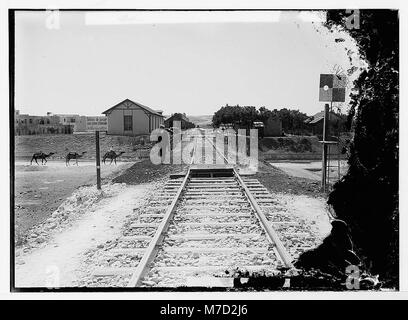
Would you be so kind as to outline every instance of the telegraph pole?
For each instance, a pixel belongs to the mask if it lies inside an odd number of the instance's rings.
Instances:
[[[99,135],[99,131],[97,130],[95,131],[96,149],[96,164],[97,182],[97,189],[100,190],[101,190],[101,183],[100,164],[100,152]]]
[[[325,103],[324,112],[324,117],[323,134],[323,138],[322,145],[323,143],[322,160],[322,187],[323,191],[326,191],[326,186],[327,166],[327,158],[328,144],[327,144],[329,132],[329,105]]]

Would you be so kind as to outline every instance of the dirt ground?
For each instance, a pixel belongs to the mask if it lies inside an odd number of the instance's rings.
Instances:
[[[110,186],[105,186],[106,191],[103,197],[93,203],[81,214],[68,218],[73,220],[59,230],[50,231],[46,226],[41,228],[41,232],[50,233],[47,242],[42,243],[33,248],[19,248],[16,253],[15,280],[17,288],[32,287],[68,287],[77,286],[77,282],[82,276],[81,264],[83,263],[83,255],[87,250],[116,237],[119,232],[127,216],[131,215],[133,209],[141,205],[141,201],[155,188],[154,184],[142,184],[138,186],[128,186],[120,184],[115,184]],[[76,205],[78,198],[86,199],[88,195],[94,192],[95,187],[85,187],[78,191],[73,202],[73,211],[80,211],[80,205]],[[63,213],[69,205],[60,211]]]
[[[305,178],[318,181],[321,181],[322,161],[301,161],[297,162],[291,161],[281,161],[279,162],[270,162],[270,164],[282,170],[288,174],[295,177]],[[348,168],[347,162],[345,160],[340,160],[340,178],[347,172]],[[330,181],[338,180],[338,167],[331,167],[330,170]],[[332,166],[337,166],[337,161],[332,161],[330,165]]]
[[[181,172],[185,169],[185,165],[172,165],[168,164],[164,165],[157,165],[153,164],[150,160],[143,160],[145,161],[138,162],[134,164],[122,173],[113,179],[113,183],[125,183],[135,185],[142,183],[146,183],[154,181],[170,175],[172,173],[176,173]]]
[[[271,193],[279,193],[301,195],[307,195],[316,197],[320,197],[324,196],[321,191],[320,182],[318,181],[305,178],[295,177],[289,175],[282,170],[273,166],[267,162],[259,162],[258,172],[253,176],[258,179]]]
[[[25,233],[28,239],[24,244],[17,246],[15,272],[17,287],[65,287],[78,286],[88,267],[84,259],[85,253],[115,238],[134,208],[143,206],[148,197],[159,190],[163,182],[170,174],[183,171],[184,167],[180,165],[153,165],[149,160],[141,162],[102,166],[103,192],[97,192],[95,185],[95,167],[93,162],[80,162],[79,166],[65,167],[64,162],[52,161],[46,166],[30,166],[22,162],[16,162],[16,231]],[[313,228],[318,238],[322,238],[331,230],[325,200],[325,195],[320,192],[319,182],[303,178],[293,177],[266,162],[261,162],[257,173],[253,177],[259,179],[276,198],[284,204],[285,211],[298,217]]]
[[[47,165],[30,165],[23,161],[16,161],[15,166],[15,217],[16,239],[18,242],[20,236],[26,232],[26,230],[42,222],[49,217],[68,196],[76,189],[81,186],[92,185],[96,185],[96,168],[94,162],[79,162],[79,166],[72,166],[66,167],[64,161],[48,161]],[[116,165],[102,165],[101,170],[102,182],[105,182],[132,165],[133,163],[119,163]]]
[[[47,134],[45,135],[28,135],[15,137],[15,148],[14,153],[16,159],[30,161],[33,153],[42,151],[46,153],[52,152],[56,153],[50,157],[51,160],[63,160],[68,152],[75,152],[79,153],[86,151],[83,159],[89,161],[95,159],[95,134]],[[148,142],[144,145],[139,144],[143,138],[146,142],[149,137],[141,137],[119,136],[107,135],[101,132],[100,137],[100,148],[101,156],[111,148],[118,152],[125,152],[120,157],[121,160],[136,160],[146,154],[140,150],[149,146]]]
[[[24,246],[17,248],[16,253],[15,275],[17,287],[74,287],[80,285],[82,280],[91,267],[85,259],[86,253],[100,247],[116,238],[132,214],[134,208],[143,207],[149,197],[160,189],[166,176],[177,169],[170,166],[155,166],[147,170],[140,162],[124,170],[113,180],[121,180],[121,183],[110,183],[103,185],[104,192],[98,193],[94,185],[77,189],[46,221],[31,232],[30,241]],[[317,238],[321,239],[329,233],[331,228],[328,217],[324,198],[319,193],[305,189],[313,181],[306,179],[289,179],[288,175],[273,166],[261,166],[261,171],[256,178],[263,177],[263,182],[274,194],[277,200],[287,214],[293,215],[311,227]],[[149,180],[149,182],[138,183],[139,180]],[[157,175],[153,175],[151,170],[156,170]],[[156,181],[158,175],[163,178]],[[128,180],[129,184],[123,182]]]

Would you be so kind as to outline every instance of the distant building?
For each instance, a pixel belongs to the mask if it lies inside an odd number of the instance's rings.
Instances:
[[[58,116],[61,124],[71,126],[73,132],[85,132],[86,130],[86,118],[85,116],[81,116],[77,114],[57,114],[54,116]]]
[[[70,134],[73,132],[73,128],[69,125],[60,123],[60,118],[52,113],[48,112],[46,116],[36,116],[25,114],[20,114],[19,110],[15,110],[14,119],[15,123],[14,128],[15,135],[24,135],[47,134]]]
[[[257,122],[253,122],[252,128],[258,130],[258,136],[259,138],[263,138],[264,136],[264,132],[265,126],[263,122],[261,121],[255,121]]]
[[[141,104],[130,100],[131,99],[126,99],[103,112],[108,118],[108,134],[115,135],[129,135],[127,136],[145,135],[149,134],[155,129],[159,128],[164,122],[164,116],[162,115],[162,111],[157,111]]]
[[[192,128],[196,127],[194,126],[196,125],[188,120],[190,119],[187,118],[185,113],[174,113],[173,115],[168,118],[164,120],[164,124],[166,128],[174,127],[174,121],[180,121],[181,123],[181,129],[184,130]]]
[[[70,125],[74,133],[86,132],[88,131],[87,124],[87,118],[89,118],[89,117],[81,115],[75,114],[56,114],[59,118],[60,119],[60,123],[66,125]],[[107,117],[103,116],[93,116],[90,118],[94,119],[104,119]]]
[[[324,111],[322,111],[305,120],[305,122],[309,127],[313,135],[322,135],[323,133],[324,117]],[[330,120],[330,132],[333,134],[345,131],[345,123],[346,121],[345,116],[342,116],[334,112],[330,112],[329,114]]]
[[[276,116],[270,116],[264,123],[263,135],[266,137],[269,137],[282,136],[282,122],[280,118]]]

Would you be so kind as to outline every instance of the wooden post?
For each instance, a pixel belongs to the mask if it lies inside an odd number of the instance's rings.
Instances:
[[[326,143],[328,135],[329,123],[329,105],[325,103],[324,114],[323,137],[323,142],[322,140],[323,145],[322,158],[322,190],[326,192],[326,180],[327,160],[327,145]]]
[[[95,132],[96,148],[96,164],[97,182],[97,189],[100,190],[101,190],[101,184],[100,165],[100,154],[99,135],[99,131],[96,130]]]

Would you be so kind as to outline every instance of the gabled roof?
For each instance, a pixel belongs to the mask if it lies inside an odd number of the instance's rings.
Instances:
[[[109,113],[114,109],[122,104],[126,102],[129,102],[134,104],[141,108],[147,112],[164,118],[164,116],[156,111],[150,108],[139,103],[133,101],[129,99],[125,99],[112,107],[108,109],[101,113],[106,115]]]
[[[306,118],[305,123],[314,124],[324,119],[324,111],[322,111],[307,119]],[[332,116],[336,117],[337,119],[341,119],[336,113],[332,112],[330,112],[330,119],[333,120]]]
[[[181,119],[178,120],[181,120],[189,122],[189,119],[186,117],[187,116],[181,113],[175,113],[173,114],[169,117],[166,119],[164,120],[166,121],[170,121],[174,119],[175,117],[178,118],[179,118],[180,114],[181,115]]]

